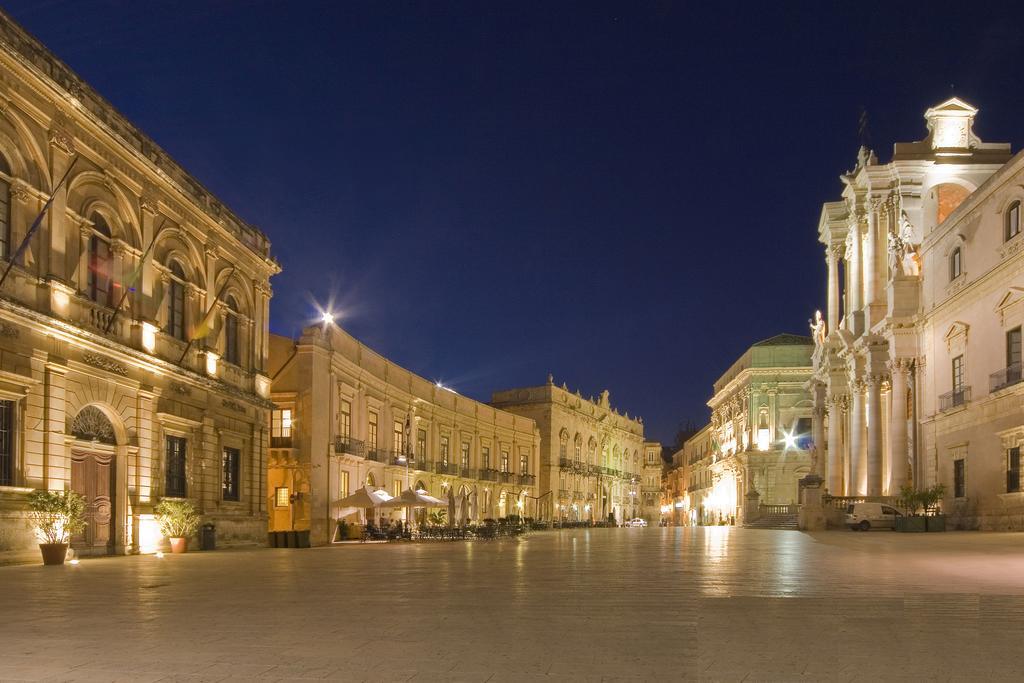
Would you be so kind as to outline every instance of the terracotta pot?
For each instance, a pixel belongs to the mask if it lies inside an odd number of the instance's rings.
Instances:
[[[187,538],[171,538],[170,541],[171,549],[172,553],[178,554],[179,553],[185,553],[187,549]]]
[[[67,554],[68,547],[68,543],[41,543],[39,546],[41,552],[44,565],[63,565]]]

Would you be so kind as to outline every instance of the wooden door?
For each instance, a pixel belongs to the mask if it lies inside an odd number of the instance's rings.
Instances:
[[[86,505],[86,529],[71,540],[74,548],[84,554],[108,554],[112,546],[112,488],[113,476],[112,455],[81,452],[73,452],[71,460],[71,489],[85,497]]]

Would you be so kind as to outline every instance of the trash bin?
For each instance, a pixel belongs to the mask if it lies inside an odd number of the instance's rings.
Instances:
[[[278,532],[273,531],[269,531],[267,535],[268,538],[267,543],[267,548],[274,548],[278,547]]]
[[[207,523],[202,525],[200,537],[200,549],[204,551],[211,550],[215,550],[215,525],[212,523]]]
[[[296,532],[296,543],[295,547],[300,548],[310,548],[310,530],[300,530]]]

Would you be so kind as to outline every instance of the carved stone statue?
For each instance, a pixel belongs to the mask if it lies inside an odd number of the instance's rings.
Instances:
[[[826,325],[820,310],[816,310],[814,319],[808,321],[812,337],[816,346],[820,346],[825,343],[826,335]]]
[[[921,269],[921,261],[918,246],[912,242],[913,238],[913,227],[904,211],[902,213],[899,222],[899,230],[890,229],[888,245],[889,267],[894,276],[898,274],[915,277],[920,275]]]

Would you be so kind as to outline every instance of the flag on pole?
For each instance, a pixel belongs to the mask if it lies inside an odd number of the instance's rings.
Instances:
[[[122,284],[123,293],[116,306],[113,314],[108,321],[104,333],[109,333],[120,311],[130,292],[134,291],[135,284],[141,277],[149,257],[156,242],[158,234],[166,219],[163,219],[155,231],[152,240],[140,259],[138,266],[129,275]]]
[[[24,237],[18,248],[10,258],[7,266],[2,276],[0,276],[0,286],[1,288],[8,276],[13,265],[21,259],[27,249],[31,239],[39,228],[46,213],[52,204],[57,193],[67,180],[79,157],[76,155],[72,160],[63,176],[54,189]]]
[[[190,339],[193,341],[204,338],[212,332],[216,319],[217,312],[219,308],[218,304],[230,281],[231,276],[235,270],[235,266],[232,266],[222,286],[217,292],[215,297],[208,310],[202,319],[193,331]]]

